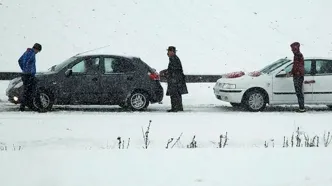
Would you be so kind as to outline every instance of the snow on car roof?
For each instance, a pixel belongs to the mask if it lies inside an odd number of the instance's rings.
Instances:
[[[307,59],[314,60],[320,60],[318,59],[323,60],[332,60],[332,57],[326,57],[312,56],[304,56],[304,59],[309,60]],[[293,58],[293,56],[287,56],[287,60],[288,59],[292,60]]]
[[[328,60],[332,60],[332,58],[330,57],[321,57],[315,56],[317,57],[313,56],[308,56],[310,57],[303,57],[306,59],[315,59]]]
[[[79,57],[83,57],[96,56],[106,56],[121,57],[127,58],[130,59],[139,58],[141,57],[133,56],[126,55],[114,54],[79,54],[75,56]]]

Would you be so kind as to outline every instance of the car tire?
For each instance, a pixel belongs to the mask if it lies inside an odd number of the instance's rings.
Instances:
[[[44,107],[40,110],[50,111],[52,108],[54,103],[54,99],[53,95],[48,91],[42,90],[38,93],[40,94],[40,98],[42,103],[41,105]],[[37,111],[39,110],[36,99],[35,97],[33,100],[33,105],[31,109]]]
[[[127,102],[128,107],[134,111],[141,111],[145,109],[149,106],[149,97],[147,93],[140,91],[136,91],[132,93],[128,100],[128,104]]]
[[[327,105],[328,108],[332,110],[332,105]]]
[[[257,112],[262,111],[266,108],[266,104],[267,104],[265,95],[262,91],[256,90],[252,90],[245,95],[244,104],[249,111],[253,112]]]

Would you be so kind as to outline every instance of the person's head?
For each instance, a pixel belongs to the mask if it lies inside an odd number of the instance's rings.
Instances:
[[[290,46],[293,53],[295,54],[300,52],[300,43],[299,42],[295,42],[290,45]]]
[[[42,48],[41,44],[37,43],[35,43],[33,47],[33,48],[35,52],[36,53],[41,52]]]
[[[176,53],[176,47],[172,46],[169,46],[167,50],[167,53],[168,57],[171,57],[175,55]]]

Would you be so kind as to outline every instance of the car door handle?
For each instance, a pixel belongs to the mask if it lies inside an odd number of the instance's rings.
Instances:
[[[304,81],[304,84],[311,84],[315,83],[315,80],[311,80],[307,81],[308,80]]]
[[[97,78],[93,78],[92,81],[97,81],[99,79]]]

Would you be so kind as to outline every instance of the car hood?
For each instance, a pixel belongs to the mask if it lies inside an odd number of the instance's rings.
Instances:
[[[40,72],[36,73],[36,77],[39,76],[51,75],[57,73],[53,71],[47,71],[45,72]]]
[[[49,71],[45,72],[39,72],[35,74],[36,78],[47,76],[56,74],[57,73],[52,71]],[[14,84],[20,82],[21,80],[22,82],[21,77],[17,77],[13,79],[10,81],[10,82]]]
[[[254,80],[258,80],[267,77],[265,76],[270,76],[267,74],[265,74],[258,71],[253,71],[249,72],[243,71],[237,71],[235,72],[234,72],[222,74],[222,77],[217,81],[220,82],[236,82],[248,79]]]

